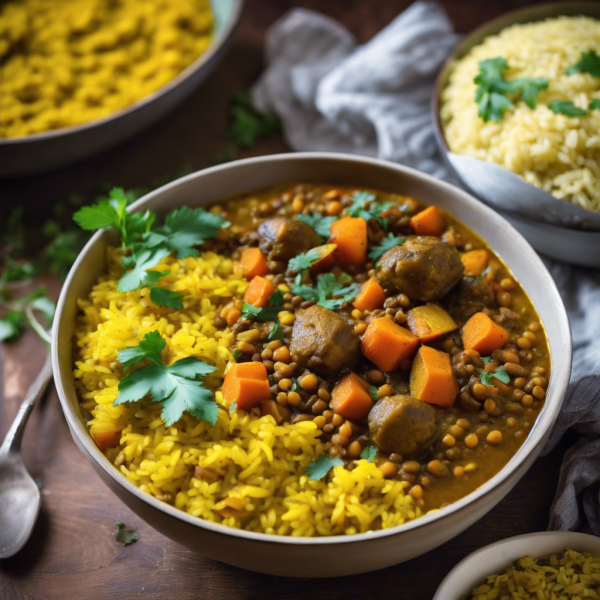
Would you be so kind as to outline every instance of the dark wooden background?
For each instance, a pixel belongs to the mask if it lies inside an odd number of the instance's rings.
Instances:
[[[429,600],[446,573],[470,552],[504,537],[545,529],[558,478],[560,460],[568,441],[564,441],[552,454],[537,461],[526,476],[501,503],[473,527],[440,548],[410,562],[370,574],[331,580],[296,580],[259,575],[210,560],[170,541],[149,527],[112,495],[73,444],[53,389],[32,415],[24,440],[24,460],[32,475],[42,482],[42,510],[33,536],[19,556],[0,562],[0,600],[91,600],[139,598],[184,600],[197,597],[208,600],[258,598],[346,598],[377,599],[390,596],[400,599]],[[318,10],[343,22],[362,43],[370,38],[412,2],[405,0],[247,0],[242,20],[227,57],[202,87],[181,107],[135,139],[73,167],[39,177],[0,182],[0,214],[6,215],[10,206],[26,205],[28,217],[41,220],[50,212],[51,205],[76,192],[92,199],[104,183],[126,187],[146,186],[155,176],[175,172],[185,163],[196,169],[206,167],[210,158],[224,147],[223,135],[229,99],[234,91],[246,90],[261,72],[264,32],[280,16],[296,5]],[[30,331],[17,342],[2,346],[2,381],[4,392],[0,409],[0,434],[5,434],[26,388],[43,362],[44,350],[35,335]],[[533,2],[518,0],[447,0],[443,2],[458,31],[466,32],[495,16]],[[116,520],[139,529],[139,542],[125,548],[115,540]],[[281,139],[266,141],[244,155],[284,152],[286,148]],[[46,280],[55,298],[59,290],[58,281]]]

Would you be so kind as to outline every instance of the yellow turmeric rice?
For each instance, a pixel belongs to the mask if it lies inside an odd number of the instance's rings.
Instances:
[[[169,270],[171,274],[161,280],[161,286],[187,295],[180,312],[157,307],[149,301],[149,288],[123,293],[116,291],[122,267],[116,250],[108,248],[108,273],[100,278],[87,298],[79,300],[80,315],[76,329],[75,383],[91,432],[121,431],[120,444],[105,453],[121,474],[143,491],[196,517],[238,528],[278,535],[317,536],[356,533],[399,525],[423,514],[407,492],[408,482],[385,479],[376,464],[360,459],[352,471],[336,466],[327,480],[310,480],[305,473],[306,465],[329,450],[330,442],[320,442],[318,428],[313,421],[277,424],[272,416],[237,411],[230,414],[220,390],[225,371],[234,361],[231,351],[235,335],[228,329],[218,330],[213,323],[222,305],[241,296],[249,285],[232,259],[206,251],[196,258],[166,258],[154,268],[159,271]],[[145,334],[157,330],[168,342],[162,358],[168,364],[190,355],[216,366],[216,371],[205,378],[205,384],[213,390],[220,409],[215,427],[186,413],[174,426],[166,427],[160,416],[161,405],[142,401],[113,406],[124,371],[117,359],[118,351],[136,345]],[[209,469],[219,475],[214,481],[196,477],[197,469]],[[289,291],[285,285],[279,285],[282,292]]]
[[[9,0],[0,4],[0,138],[18,137],[79,124],[99,118],[130,105],[165,85],[206,50],[212,38],[213,18],[209,0]]]

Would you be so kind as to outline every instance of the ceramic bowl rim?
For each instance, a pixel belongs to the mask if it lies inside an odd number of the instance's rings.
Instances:
[[[125,478],[96,446],[84,425],[70,405],[64,390],[73,382],[62,381],[58,353],[58,325],[53,327],[52,344],[52,359],[55,382],[63,412],[72,433],[85,448],[88,454],[110,477],[138,499],[161,512],[194,526],[224,535],[275,544],[310,545],[353,543],[390,536],[440,521],[492,492],[508,478],[545,439],[551,428],[561,407],[570,377],[572,350],[571,332],[566,311],[554,281],[540,258],[518,231],[500,215],[463,190],[414,169],[386,161],[349,154],[316,152],[287,153],[249,158],[215,166],[187,175],[149,193],[131,205],[132,210],[138,210],[155,197],[166,193],[178,186],[220,171],[235,170],[239,167],[269,163],[317,160],[347,163],[360,163],[384,170],[394,170],[410,179],[415,179],[433,189],[459,196],[458,201],[494,221],[514,236],[510,243],[520,245],[525,260],[539,270],[546,284],[559,329],[564,333],[563,357],[568,357],[569,361],[560,378],[558,367],[552,369],[556,374],[548,397],[553,399],[552,404],[547,403],[520,449],[499,472],[471,493],[445,507],[403,524],[380,530],[348,535],[313,537],[295,537],[253,532],[206,521],[167,504],[142,491]],[[100,241],[104,234],[102,230],[95,233],[80,253],[65,282],[57,305],[55,323],[59,323],[62,319],[67,292],[78,273],[79,267],[90,248]]]
[[[239,23],[244,5],[246,0],[234,0],[233,8],[222,28],[212,40],[206,50],[172,79],[151,93],[131,104],[101,117],[79,124],[17,137],[5,138],[0,138],[0,148],[5,147],[30,144],[65,137],[104,126],[125,117],[165,95],[185,80],[191,77],[212,60],[229,38]]]

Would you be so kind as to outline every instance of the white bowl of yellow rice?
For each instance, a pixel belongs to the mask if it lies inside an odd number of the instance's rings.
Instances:
[[[552,357],[560,356],[562,360],[552,363],[552,375],[544,408],[519,451],[502,470],[467,497],[433,512],[421,516],[410,496],[388,484],[374,464],[337,474],[330,483],[301,480],[301,474],[279,473],[269,456],[284,447],[309,456],[314,450],[313,432],[300,423],[286,429],[266,423],[265,417],[238,424],[241,433],[233,439],[228,435],[228,411],[212,430],[174,431],[157,422],[142,435],[125,431],[122,438],[133,459],[115,466],[92,440],[81,409],[89,399],[80,402],[74,378],[88,377],[96,403],[102,399],[102,388],[94,389],[94,376],[107,375],[96,370],[93,355],[114,350],[123,336],[130,336],[140,319],[158,319],[144,310],[133,296],[119,297],[109,272],[107,246],[115,241],[107,230],[97,232],[81,253],[64,286],[57,308],[52,345],[54,376],[66,419],[77,446],[111,490],[141,517],[165,535],[216,560],[263,573],[301,577],[329,577],[363,573],[395,564],[425,553],[459,534],[493,508],[526,472],[540,452],[558,414],[570,376],[571,340],[567,316],[552,278],[532,248],[504,219],[463,191],[411,169],[378,160],[336,154],[302,153],[246,159],[194,173],[156,190],[131,206],[134,211],[150,209],[161,215],[177,207],[211,205],[225,198],[286,182],[326,182],[392,189],[443,207],[484,238],[499,253],[532,300],[546,330]],[[207,452],[216,452],[239,465],[238,483],[259,509],[249,531],[233,521],[216,522],[206,507],[211,501],[211,489],[179,483],[187,462],[203,460]],[[184,263],[181,277],[193,277],[200,308],[184,317],[191,323],[200,348],[217,366],[228,359],[228,338],[213,336],[211,295],[233,295],[242,275],[228,262],[212,254]],[[90,351],[89,361],[81,357],[73,340],[75,333]],[[365,483],[382,489],[377,498],[364,498]],[[245,483],[258,473],[268,484],[259,489]],[[170,339],[178,338],[184,353],[187,336],[175,326]],[[112,329],[103,328],[100,337],[93,333],[110,312]],[[333,535],[336,519],[348,520],[342,535]],[[285,482],[285,488],[265,493],[271,480]],[[161,501],[165,493],[177,491],[174,505]],[[369,530],[375,517],[380,516],[384,528]],[[184,444],[187,454],[170,444],[175,439]]]

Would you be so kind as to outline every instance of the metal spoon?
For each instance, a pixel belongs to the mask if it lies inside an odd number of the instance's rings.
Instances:
[[[42,396],[52,376],[51,356],[49,352],[41,370],[34,382],[28,390],[25,397],[0,449],[0,559],[8,558],[16,554],[23,547],[30,537],[38,517],[41,500],[40,489],[28,473],[21,457],[21,441],[27,421],[36,401]]]

